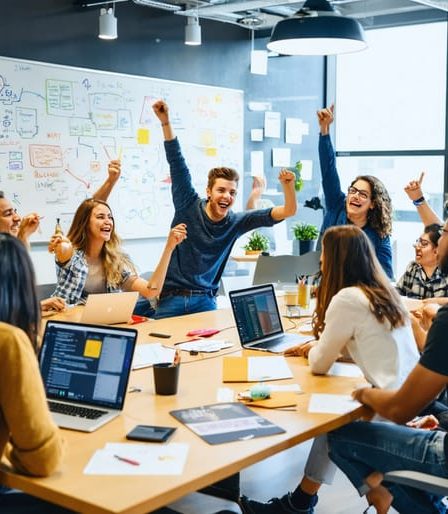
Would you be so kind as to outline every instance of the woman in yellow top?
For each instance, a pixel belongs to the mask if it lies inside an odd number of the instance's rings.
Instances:
[[[36,296],[34,270],[26,248],[17,238],[1,232],[0,237],[0,459],[5,455],[15,471],[35,476],[48,476],[59,467],[63,456],[63,439],[49,412],[36,356],[40,323],[40,305]],[[19,492],[12,492],[0,487],[0,512],[11,514],[18,512],[43,513],[48,514],[70,512],[63,509]]]

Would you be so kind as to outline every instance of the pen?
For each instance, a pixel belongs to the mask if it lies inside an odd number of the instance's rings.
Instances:
[[[176,366],[178,366],[180,363],[181,358],[180,355],[180,351],[178,350],[176,350],[175,353],[173,365]]]
[[[120,461],[127,463],[131,465],[138,466],[140,465],[140,462],[124,457],[118,456],[119,455],[114,455],[114,459],[115,458]]]

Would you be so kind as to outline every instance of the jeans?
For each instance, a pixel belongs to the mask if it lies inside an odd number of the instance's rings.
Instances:
[[[159,319],[207,311],[216,310],[217,306],[215,297],[208,294],[201,295],[179,296],[168,296],[160,299],[155,314],[155,319]]]
[[[317,483],[321,484],[332,485],[337,468],[337,467],[330,459],[328,455],[328,442],[326,434],[315,438],[306,462],[304,473],[306,477]]]
[[[367,493],[369,489],[363,480],[375,471],[385,473],[389,471],[406,470],[418,471],[433,474],[440,477],[448,477],[448,469],[446,456],[444,452],[445,432],[420,430],[390,423],[380,422],[366,422],[358,421],[342,427],[328,434],[329,454],[332,461],[344,472],[361,495]],[[383,482],[394,497],[392,505],[400,513],[404,514],[417,513],[422,514],[431,513],[445,513],[446,509],[441,502],[441,497],[436,496],[414,488]]]

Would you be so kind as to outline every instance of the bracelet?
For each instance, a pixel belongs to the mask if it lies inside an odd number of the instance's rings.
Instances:
[[[161,125],[162,127],[167,126],[171,123],[169,122],[163,122],[165,123],[161,123]]]
[[[416,206],[421,206],[425,201],[425,200],[424,196],[421,196],[421,197],[415,200],[413,200],[413,204]]]

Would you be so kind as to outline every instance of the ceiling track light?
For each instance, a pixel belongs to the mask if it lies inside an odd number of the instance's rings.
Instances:
[[[198,46],[202,44],[201,35],[201,27],[199,23],[199,19],[197,15],[195,16],[187,16],[187,23],[185,26],[185,39],[184,41],[186,45],[194,46]]]
[[[117,39],[117,19],[114,14],[114,8],[100,8],[99,25],[99,31],[98,38],[106,40],[112,40]]]
[[[327,0],[306,0],[302,8],[293,17],[287,18],[277,23],[272,32],[271,38],[267,46],[269,50],[285,55],[334,55],[364,50],[367,46],[365,39],[363,28],[357,20],[339,15]]]

